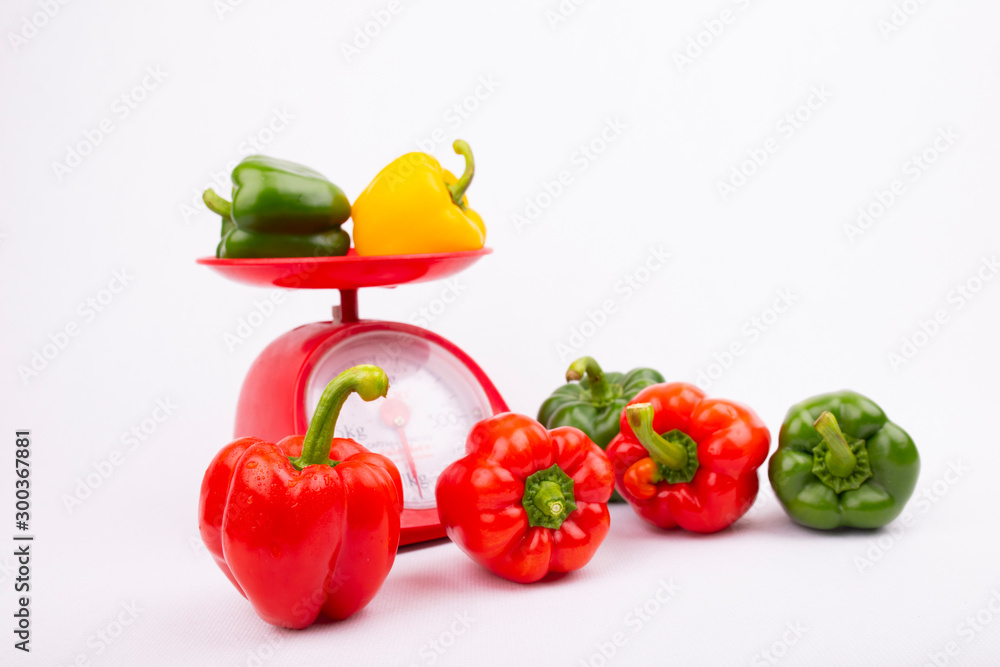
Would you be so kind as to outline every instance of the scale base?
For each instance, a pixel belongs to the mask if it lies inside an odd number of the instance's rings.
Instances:
[[[275,442],[290,434],[304,434],[308,427],[306,400],[308,385],[314,370],[331,348],[355,335],[375,331],[388,331],[417,336],[441,347],[467,368],[484,391],[493,414],[508,411],[508,407],[493,384],[482,370],[471,358],[449,341],[429,331],[403,323],[367,320],[321,322],[304,325],[285,333],[265,348],[252,365],[243,383],[237,408],[234,437],[240,437],[251,434],[266,441]],[[404,509],[401,515],[401,546],[446,537],[436,508],[424,509]],[[341,306],[341,315],[354,315],[357,307],[352,294],[346,294]]]

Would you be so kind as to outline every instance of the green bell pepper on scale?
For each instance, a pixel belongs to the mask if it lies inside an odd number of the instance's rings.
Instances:
[[[868,398],[850,390],[812,397],[790,408],[779,434],[779,446],[769,462],[769,479],[782,506],[795,522],[816,529],[847,527],[872,529],[882,527],[898,517],[914,490],[919,473],[920,463],[916,447],[908,434],[888,419],[882,410]]]
[[[619,434],[621,413],[629,401],[645,387],[664,382],[663,376],[655,370],[648,368],[637,368],[625,373],[605,373],[592,357],[582,357],[571,364],[565,375],[567,383],[555,390],[549,398],[544,401],[539,410],[538,421],[548,429],[564,426],[572,426],[581,430],[594,442],[603,449]],[[623,501],[617,490],[612,497],[612,501]]]
[[[350,203],[343,191],[316,171],[299,164],[264,156],[255,155],[245,158],[232,171],[232,202],[226,200],[211,189],[205,191],[203,198],[208,208],[222,217],[222,237],[216,252],[218,258],[253,258],[339,256],[346,255],[350,245],[350,236],[340,227],[350,216]]]

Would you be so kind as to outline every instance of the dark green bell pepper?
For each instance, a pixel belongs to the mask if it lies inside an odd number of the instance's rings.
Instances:
[[[573,362],[565,374],[567,384],[560,387],[540,406],[537,420],[549,429],[561,426],[574,426],[582,431],[603,450],[619,432],[621,414],[627,403],[642,389],[651,385],[664,382],[663,376],[657,371],[647,368],[638,368],[625,373],[605,373],[592,357],[583,357]]]
[[[606,449],[611,440],[619,434],[621,414],[628,402],[645,387],[664,382],[663,376],[657,371],[647,368],[637,368],[625,373],[605,373],[592,357],[583,357],[573,362],[565,374],[567,383],[560,387],[540,406],[537,420],[548,429],[564,426],[572,426],[581,430],[602,449]],[[618,503],[625,500],[614,490],[611,500]]]
[[[780,431],[778,448],[769,461],[769,479],[778,498],[785,510],[795,522],[811,528],[830,529],[839,527],[878,528],[891,522],[900,514],[913,492],[919,473],[920,464],[918,452],[910,436],[901,428],[889,420],[879,406],[866,397],[851,391],[842,391],[810,398],[790,408]]]
[[[350,217],[350,204],[344,192],[316,171],[299,164],[262,156],[249,156],[239,163],[232,172],[232,202],[225,200],[209,188],[202,196],[207,206],[223,218],[222,239],[217,250],[217,257],[302,257],[346,254],[350,244],[349,235],[339,227]]]

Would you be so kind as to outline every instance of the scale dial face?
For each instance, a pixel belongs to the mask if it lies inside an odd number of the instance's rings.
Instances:
[[[307,418],[311,418],[321,394],[330,380],[346,369],[360,364],[374,364],[386,372],[390,385],[386,398],[365,402],[356,395],[348,397],[337,421],[334,437],[351,438],[368,449],[386,456],[397,466],[403,482],[405,509],[422,510],[436,507],[435,488],[438,477],[447,466],[465,454],[466,437],[474,424],[492,413],[489,399],[474,375],[461,361],[440,345],[410,333],[384,330],[374,330],[355,334],[336,344],[322,356],[309,377],[305,394]]]

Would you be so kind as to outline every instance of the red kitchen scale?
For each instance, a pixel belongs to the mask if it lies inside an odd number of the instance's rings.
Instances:
[[[367,448],[390,458],[400,471],[404,489],[404,507],[401,517],[401,545],[443,537],[434,495],[437,478],[450,463],[464,455],[466,437],[472,425],[484,417],[509,409],[492,382],[475,362],[454,344],[427,330],[404,323],[358,319],[357,292],[361,287],[389,287],[441,279],[465,269],[492,251],[486,248],[477,251],[412,255],[363,257],[352,252],[342,257],[252,259],[201,258],[196,261],[235,281],[256,286],[340,290],[340,305],[333,308],[333,320],[302,325],[282,335],[265,348],[251,366],[240,393],[235,424],[235,436],[251,435],[274,442],[290,434],[304,434],[323,389],[340,372],[358,364],[374,364],[384,369],[391,385],[386,398],[368,403],[352,395],[344,405],[334,436],[352,438]]]

